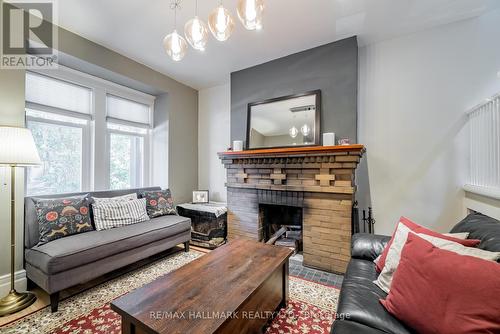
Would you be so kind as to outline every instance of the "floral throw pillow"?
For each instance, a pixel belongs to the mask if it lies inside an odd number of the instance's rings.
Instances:
[[[146,206],[147,212],[150,218],[166,215],[176,215],[177,213],[173,205],[173,202],[170,190],[166,188],[166,190],[151,191],[147,191],[142,193],[142,198],[146,198]]]
[[[35,205],[39,226],[39,245],[41,245],[60,238],[79,233],[87,232],[93,230],[91,223],[89,212],[89,207],[90,201],[87,195],[56,199],[49,199],[33,198]]]

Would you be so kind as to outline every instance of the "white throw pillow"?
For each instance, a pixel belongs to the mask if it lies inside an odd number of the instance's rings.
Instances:
[[[393,276],[397,269],[400,259],[402,250],[407,241],[408,233],[413,233],[430,242],[438,248],[454,252],[460,255],[466,255],[492,261],[497,261],[500,257],[500,252],[491,252],[472,247],[467,247],[455,242],[427,235],[412,232],[408,227],[403,224],[399,223],[394,236],[393,242],[388,252],[385,265],[377,279],[374,283],[387,293],[389,293]]]
[[[106,201],[99,203],[93,203],[92,205],[95,228],[99,231],[138,223],[146,221],[150,219],[146,210],[146,199],[144,198],[126,201]]]
[[[458,239],[462,239],[463,240],[467,239],[470,233],[468,232],[461,232],[457,233],[444,233],[443,235],[456,238]]]
[[[117,201],[124,201],[135,200],[138,198],[136,193],[130,193],[132,194],[127,194],[125,195],[108,198],[102,198],[92,197],[94,203],[99,204],[104,202]]]

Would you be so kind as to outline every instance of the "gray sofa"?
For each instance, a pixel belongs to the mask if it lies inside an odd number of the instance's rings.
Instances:
[[[86,282],[117,269],[169,249],[181,243],[185,244],[185,251],[189,252],[189,245],[191,225],[190,219],[180,216],[171,215],[158,217],[142,223],[101,231],[92,231],[61,238],[39,246],[39,229],[33,200],[29,197],[25,197],[25,225],[24,240],[25,250],[24,254],[26,274],[30,285],[34,283],[50,294],[52,313],[57,311],[60,291],[75,285]],[[89,193],[94,197],[111,197],[149,190],[159,190],[159,187],[110,191],[89,192],[44,196],[35,196],[39,198],[58,198]]]

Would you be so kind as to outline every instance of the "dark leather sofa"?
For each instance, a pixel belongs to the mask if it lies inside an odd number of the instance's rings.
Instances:
[[[373,261],[382,251],[391,237],[378,235],[362,234],[354,234],[352,240],[351,259],[344,278],[339,299],[337,314],[342,315],[342,320],[336,320],[330,333],[339,334],[353,334],[402,333],[414,333],[406,327],[394,317],[386,311],[380,303],[378,299],[385,298],[387,294],[377,287],[373,282],[378,275]],[[478,213],[471,213],[450,231],[451,233],[470,232],[469,238],[482,240],[478,248],[496,252],[500,252],[500,221]]]

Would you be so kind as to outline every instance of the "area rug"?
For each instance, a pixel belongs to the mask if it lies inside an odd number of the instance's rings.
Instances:
[[[120,296],[182,266],[203,255],[203,253],[192,251],[188,253],[182,252],[174,254],[66,299],[60,302],[58,313],[51,314],[49,306],[0,328],[0,333],[13,334],[25,334],[30,333],[43,334],[47,333],[62,334],[121,334],[121,317],[110,309],[109,303]],[[312,282],[291,276],[289,282],[289,294],[290,300],[286,308],[281,309],[266,330],[267,334],[302,333],[315,334],[328,333],[334,320],[339,291],[337,288]]]

